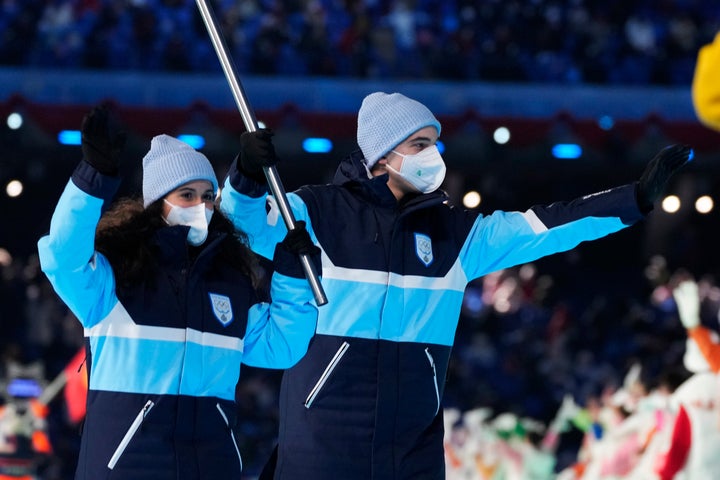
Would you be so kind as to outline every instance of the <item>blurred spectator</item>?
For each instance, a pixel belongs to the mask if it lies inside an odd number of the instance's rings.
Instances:
[[[698,53],[692,84],[692,97],[695,110],[699,120],[710,128],[720,131],[720,33],[718,33],[713,42],[702,47]]]

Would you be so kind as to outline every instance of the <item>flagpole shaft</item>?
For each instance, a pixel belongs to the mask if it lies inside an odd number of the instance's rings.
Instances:
[[[243,88],[233,63],[227,53],[227,49],[218,29],[218,23],[212,10],[205,0],[196,0],[197,4],[222,67],[247,131],[252,133],[258,129],[257,121],[254,113],[248,102]],[[287,199],[286,193],[280,179],[275,166],[263,168],[268,184],[269,190],[273,195],[288,230],[293,230],[295,226],[295,220]],[[302,254],[300,258],[301,263],[316,300],[318,306],[326,304],[327,300],[316,270],[308,255]]]

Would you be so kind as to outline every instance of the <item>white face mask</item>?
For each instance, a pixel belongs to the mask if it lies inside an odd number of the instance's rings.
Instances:
[[[213,210],[207,209],[204,202],[198,204],[190,207],[181,207],[173,204],[166,200],[164,200],[171,208],[165,220],[170,225],[182,225],[190,227],[187,238],[188,243],[194,246],[199,246],[206,240],[208,233],[208,226],[212,217]]]
[[[444,179],[446,171],[446,166],[435,144],[424,149],[420,152],[416,154],[408,155],[401,154],[394,150],[392,152],[404,158],[399,171],[395,170],[388,163],[387,169],[397,174],[414,188],[423,193],[429,193],[435,191],[442,183]]]

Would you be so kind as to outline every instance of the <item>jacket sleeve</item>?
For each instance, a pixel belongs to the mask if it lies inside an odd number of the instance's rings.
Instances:
[[[222,192],[220,204],[221,211],[231,220],[237,229],[243,231],[248,235],[251,248],[254,252],[267,258],[272,258],[276,244],[282,241],[287,233],[287,229],[281,216],[277,203],[272,195],[268,195],[264,189],[259,189],[255,183],[238,174],[227,177]],[[292,192],[286,195],[295,220],[305,220],[307,230],[314,242],[318,243],[315,235],[306,205],[300,197]]]
[[[278,248],[276,252],[274,262],[277,267],[272,276],[271,283],[271,303],[256,304],[249,310],[248,323],[244,343],[243,363],[257,367],[282,369],[292,367],[306,353],[309,343],[316,330],[318,312],[312,291],[300,268],[299,264],[293,255]],[[291,268],[292,274],[280,273],[285,271],[283,263],[298,263],[297,268]]]
[[[110,201],[119,186],[119,179],[102,175],[87,163],[81,161],[63,191],[52,217],[49,232],[38,241],[38,249],[41,268],[60,297],[86,328],[95,325],[107,315],[117,302],[114,275],[106,258],[94,250],[95,229],[99,220],[104,203]]]
[[[635,223],[643,217],[635,198],[635,183],[581,197],[569,202],[559,202],[544,206],[534,206],[524,212],[496,212],[489,216],[477,216],[460,251],[460,261],[468,279],[473,279],[494,271],[533,261],[545,256],[572,249],[581,242],[601,238]]]
[[[244,343],[243,363],[256,367],[284,369],[293,366],[305,354],[316,327],[318,312],[312,291],[295,256],[277,246],[285,237],[287,230],[273,197],[268,195],[264,187],[243,176],[232,166],[231,172],[224,184],[220,207],[238,229],[248,234],[252,250],[267,258],[273,258],[274,270],[271,281],[270,292],[271,302],[256,304],[249,311],[248,322]],[[296,220],[305,220],[307,229],[312,239],[316,241],[305,205],[298,195],[290,193],[287,197]]]

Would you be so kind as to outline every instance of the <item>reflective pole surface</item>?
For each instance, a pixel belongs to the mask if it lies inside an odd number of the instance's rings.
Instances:
[[[249,104],[233,63],[227,53],[227,49],[218,29],[218,22],[212,10],[205,0],[196,0],[199,9],[213,45],[217,54],[246,128],[249,133],[258,130],[257,122],[254,113]],[[295,229],[295,220],[289,205],[284,188],[279,178],[276,168],[274,166],[263,168],[267,180],[269,189],[275,199],[288,230]],[[309,282],[318,306],[326,304],[327,299],[314,266],[308,255],[301,255],[300,260],[306,276]]]

